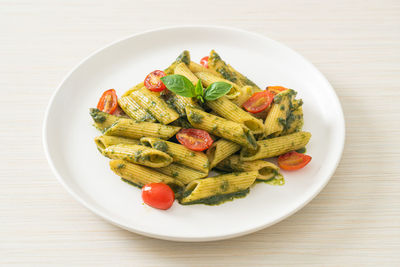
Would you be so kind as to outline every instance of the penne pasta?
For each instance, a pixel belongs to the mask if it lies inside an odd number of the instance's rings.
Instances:
[[[207,157],[204,153],[191,150],[182,145],[167,141],[156,138],[144,137],[140,139],[141,144],[164,152],[168,154],[172,157],[174,162],[197,170],[208,174],[209,166],[209,162]]]
[[[242,124],[236,122],[230,121],[225,119],[191,107],[186,107],[186,111],[188,119],[192,126],[196,128],[204,130],[218,136],[239,144],[240,145],[249,149],[256,149],[257,147],[256,141],[252,133],[247,127]]]
[[[231,121],[237,122],[243,124],[248,128],[255,134],[264,132],[264,126],[261,120],[254,117],[247,112],[240,108],[227,98],[228,97],[223,96],[215,100],[206,102],[207,106],[209,107],[219,115]]]
[[[250,86],[253,88],[253,92],[260,91],[262,90],[253,82],[243,75],[237,71],[231,66],[225,63],[217,53],[213,50],[210,53],[208,63],[208,67],[209,69],[219,73],[223,78],[228,80],[234,83],[239,85],[241,87],[246,86]]]
[[[308,132],[297,132],[292,134],[284,136],[258,141],[257,142],[258,146],[258,150],[249,150],[245,148],[241,149],[240,157],[242,161],[250,161],[278,156],[288,152],[302,148],[307,144],[312,134]]]
[[[114,159],[122,159],[134,163],[150,167],[157,168],[163,167],[167,166],[173,162],[172,158],[167,154],[161,151],[155,149],[140,145],[124,144],[119,144],[110,146],[103,150],[103,155],[109,158]]]
[[[211,69],[207,68],[206,68],[200,64],[196,63],[192,61],[191,60],[188,67],[193,73],[198,72],[209,72],[216,76],[223,78],[221,74]]]
[[[229,141],[225,139],[221,139],[219,140],[214,142],[211,146],[207,151],[206,153],[208,157],[210,164],[210,169],[214,168],[220,162],[226,158],[240,150],[241,146],[233,142]]]
[[[254,183],[258,174],[257,170],[250,172],[240,172],[221,175],[203,179],[195,180],[188,184],[184,190],[182,199],[180,201],[181,204],[200,204],[198,203],[207,204],[218,204],[219,201],[224,201],[231,200],[234,198],[245,196],[249,191],[250,186]]]
[[[174,70],[174,74],[177,74],[182,75],[189,79],[193,84],[194,85],[196,85],[198,81],[198,79],[196,75],[194,75],[185,63],[181,62],[182,63],[177,64]]]
[[[187,184],[194,180],[206,177],[208,176],[208,172],[203,172],[190,168],[180,164],[173,163],[165,167],[155,169],[162,173],[172,177],[186,185]]]
[[[139,144],[139,140],[121,137],[112,136],[108,136],[102,135],[103,136],[99,136],[94,139],[95,142],[99,151],[103,154],[103,150],[110,146],[114,145],[123,144],[128,144],[137,145]]]
[[[144,87],[144,82],[142,82],[138,84],[130,88],[130,89],[125,92],[124,93],[121,97],[129,96],[132,92],[140,89],[143,87]]]
[[[275,133],[280,132],[283,130],[286,123],[286,120],[290,112],[291,102],[296,93],[293,90],[289,89],[278,94],[274,97],[274,101],[267,115],[265,122],[265,137]]]
[[[235,171],[235,172],[254,171],[258,172],[257,180],[264,181],[268,181],[275,180],[273,184],[280,185],[284,185],[284,180],[282,175],[280,172],[280,168],[274,164],[270,162],[262,160],[248,161],[241,161],[239,155],[233,155],[220,162],[216,167],[221,170],[230,172]]]
[[[133,96],[127,95],[129,96],[122,97],[118,99],[118,103],[122,110],[131,118],[136,121],[147,121],[154,122],[156,121],[154,117],[149,113],[144,110],[132,97]]]
[[[106,130],[103,135],[110,136],[117,136],[130,138],[135,139],[139,139],[144,136],[155,137],[163,139],[168,139],[175,135],[181,128],[176,126],[164,125],[159,123],[145,122],[136,122],[130,119],[124,119],[122,118],[118,120],[108,128]]]
[[[171,186],[172,189],[180,188],[184,187],[182,183],[174,178],[158,172],[153,169],[145,167],[140,165],[134,164],[124,160],[117,159],[110,161],[110,167],[113,172],[125,180],[129,181],[132,184],[140,188],[149,183],[164,183]]]
[[[168,106],[166,102],[160,97],[160,93],[153,92],[144,87],[140,89],[131,93],[132,99],[137,103],[145,110],[163,124],[168,124],[174,121],[179,118],[179,114],[175,110]]]

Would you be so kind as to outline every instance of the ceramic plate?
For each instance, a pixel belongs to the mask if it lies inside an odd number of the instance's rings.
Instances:
[[[319,71],[299,54],[279,43],[261,35],[231,28],[198,26],[186,26],[160,29],[137,34],[116,42],[94,53],[85,59],[67,75],[52,97],[46,113],[43,134],[45,151],[51,167],[58,179],[73,196],[89,209],[106,220],[125,229],[139,234],[162,239],[182,241],[207,241],[231,238],[253,232],[274,224],[289,216],[304,206],[318,194],[327,183],[334,172],[341,157],[345,138],[344,119],[341,107],[333,88]],[[92,139],[99,134],[92,124],[88,109],[95,106],[103,91],[112,88],[117,90],[118,95],[144,79],[147,74],[156,69],[164,69],[185,49],[190,50],[192,59],[197,62],[213,48],[229,63],[252,80],[262,88],[268,85],[280,85],[298,90],[298,96],[304,100],[304,130],[312,133],[311,141],[307,146],[307,153],[313,157],[309,165],[297,172],[283,172],[286,179],[285,186],[273,186],[261,183],[253,187],[247,197],[217,206],[196,205],[184,206],[175,203],[170,210],[164,211],[151,208],[142,203],[140,190],[121,181],[109,168],[108,159],[101,156]]]

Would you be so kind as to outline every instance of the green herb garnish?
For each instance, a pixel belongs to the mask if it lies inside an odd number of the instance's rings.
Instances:
[[[204,90],[200,80],[197,83],[195,87],[191,81],[184,76],[176,74],[173,75],[168,75],[161,78],[162,81],[168,89],[178,95],[186,97],[193,97],[199,99],[202,103],[206,100],[215,100],[226,94],[231,90],[232,86],[231,84],[224,82],[215,82],[211,84]]]

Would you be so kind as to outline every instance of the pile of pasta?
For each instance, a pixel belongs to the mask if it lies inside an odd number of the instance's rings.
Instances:
[[[97,129],[103,134],[95,138],[96,145],[101,154],[111,159],[110,164],[111,170],[125,181],[140,188],[149,183],[164,183],[170,186],[181,204],[216,204],[246,195],[254,183],[263,182],[273,185],[284,185],[284,179],[278,166],[266,160],[294,150],[304,148],[309,141],[311,134],[302,130],[303,122],[302,99],[296,99],[296,91],[289,89],[278,93],[268,110],[259,114],[252,114],[241,108],[242,104],[256,92],[262,91],[256,84],[224,62],[215,51],[211,51],[207,68],[190,60],[189,51],[185,51],[163,72],[167,74],[179,74],[185,76],[195,85],[199,78],[204,86],[208,86],[214,82],[223,81],[232,85],[231,91],[216,100],[199,103],[194,99],[177,95],[167,90],[161,93],[148,90],[142,82],[125,92],[118,100],[119,107],[125,112],[126,116],[115,116],[96,109],[90,109],[90,114]],[[178,143],[174,137],[183,128],[194,128],[207,131],[214,138],[214,143],[205,153],[192,150]],[[220,174],[212,177],[209,175],[212,170]]]

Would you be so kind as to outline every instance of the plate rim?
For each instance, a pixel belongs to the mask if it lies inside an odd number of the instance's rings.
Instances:
[[[151,29],[133,34],[120,38],[97,49],[81,60],[66,74],[50,97],[48,104],[45,111],[42,129],[42,142],[46,158],[54,175],[63,187],[82,205],[101,218],[121,228],[140,235],[164,240],[186,242],[202,242],[224,240],[246,235],[264,229],[288,218],[303,208],[317,196],[325,187],[332,178],[341,160],[343,154],[346,136],[346,131],[345,120],[342,105],[336,92],[325,76],[307,59],[300,53],[283,43],[277,41],[259,33],[233,27],[213,25],[175,25],[171,26],[161,27]],[[338,108],[338,115],[340,127],[340,150],[338,150],[338,156],[328,174],[328,178],[321,184],[319,188],[297,207],[286,214],[260,226],[230,234],[201,237],[194,237],[175,236],[156,234],[142,231],[120,223],[115,220],[110,216],[105,214],[89,203],[84,200],[72,189],[67,185],[55,166],[53,160],[50,155],[47,135],[49,114],[55,98],[63,85],[78,68],[88,60],[107,48],[119,43],[138,36],[168,30],[178,30],[183,28],[214,29],[230,31],[238,33],[254,35],[256,37],[265,39],[284,48],[289,50],[304,61],[329,88],[332,92],[334,96],[333,100],[336,104]]]

